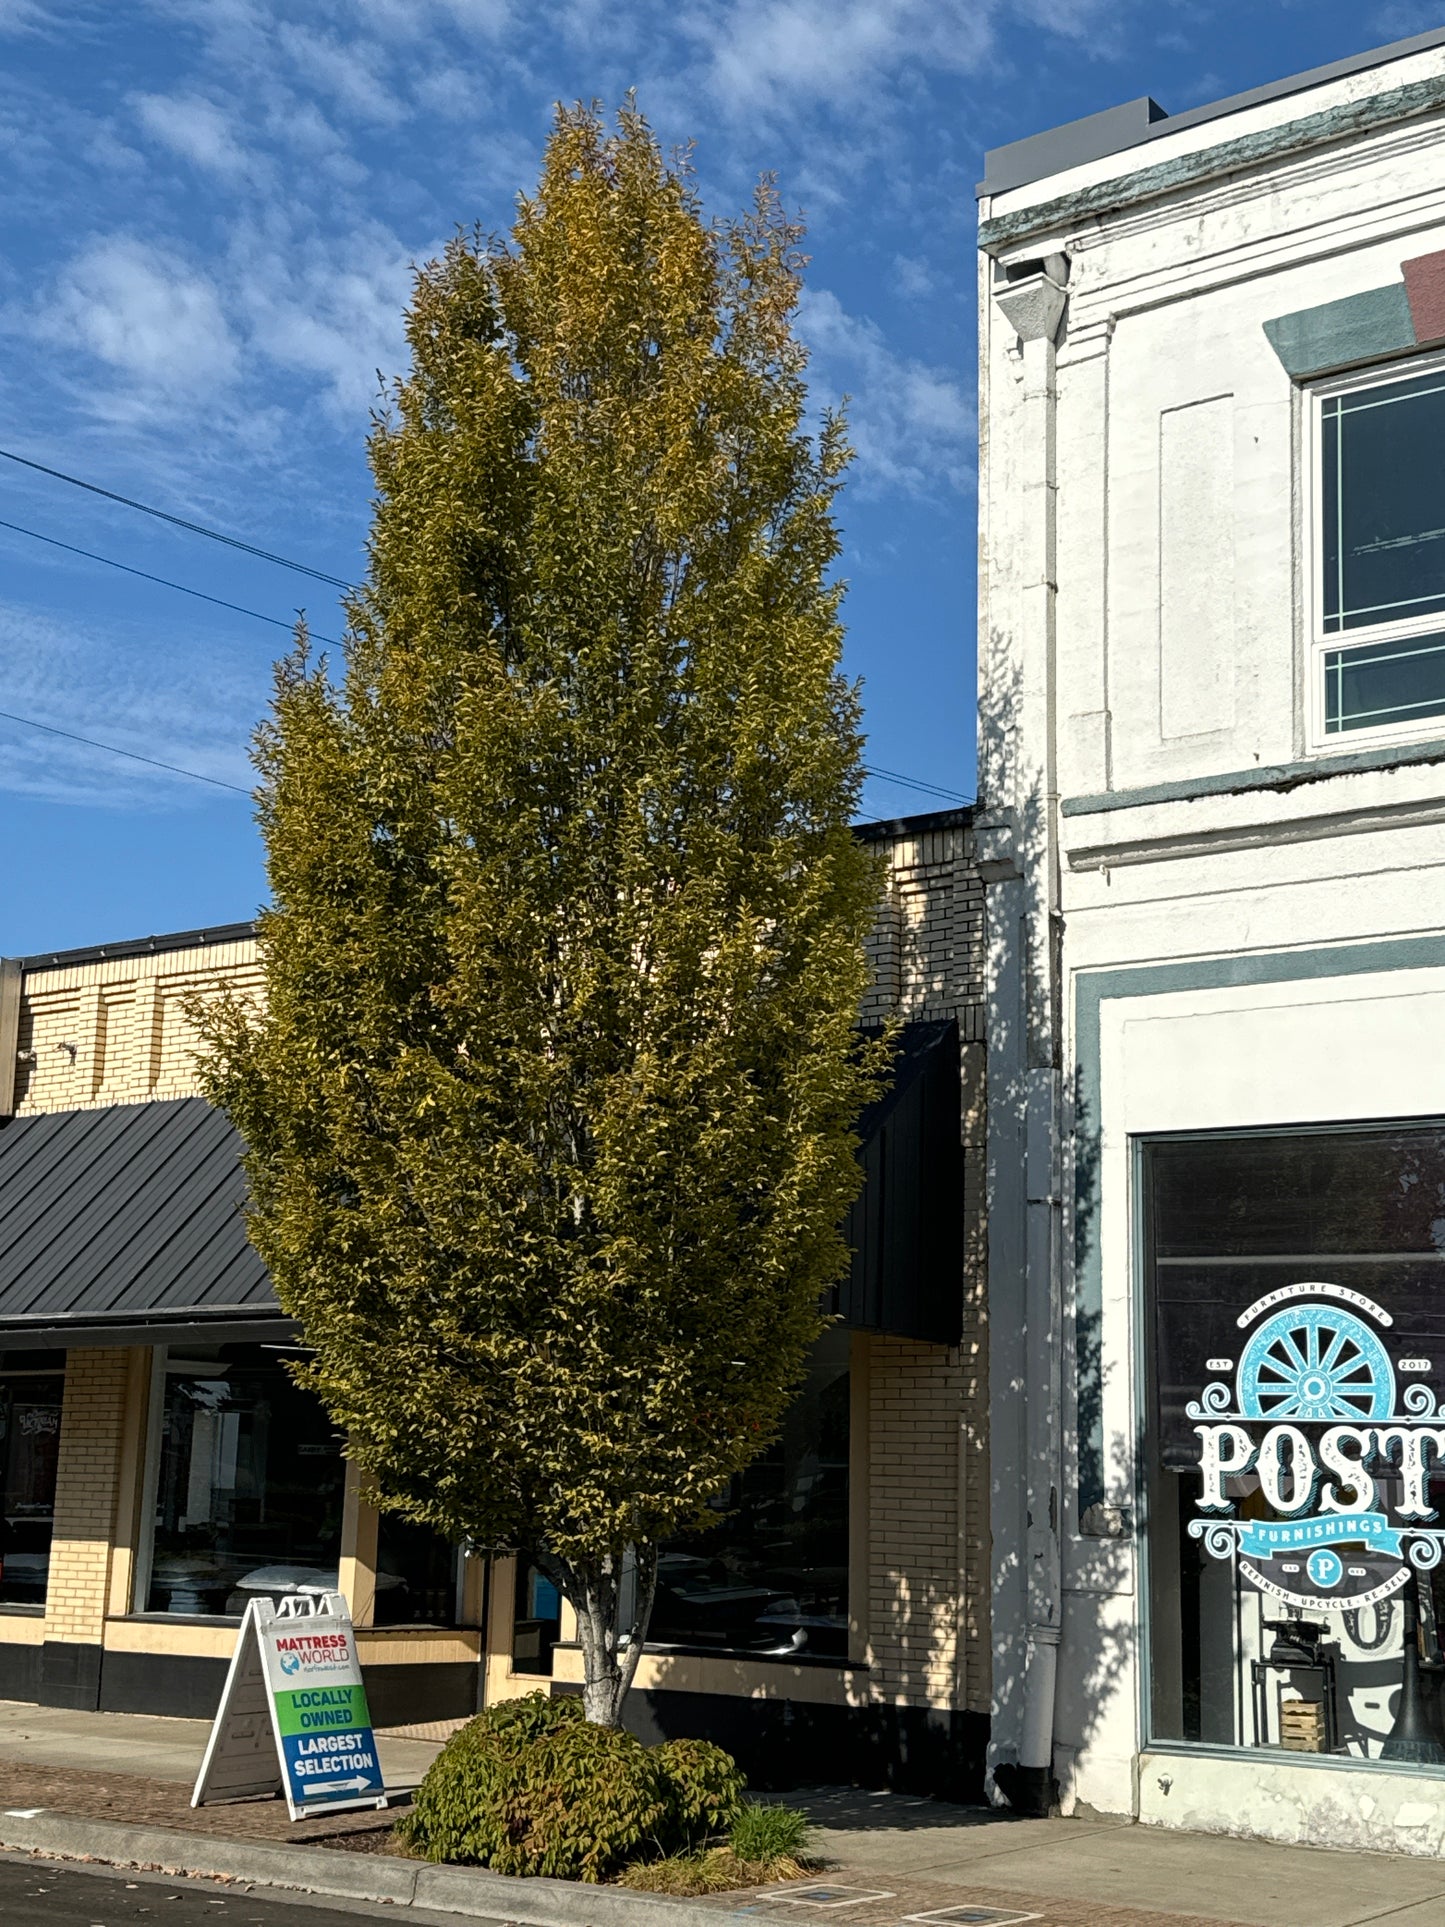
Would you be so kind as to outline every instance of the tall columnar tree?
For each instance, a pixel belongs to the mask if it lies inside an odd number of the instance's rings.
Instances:
[[[881,1071],[855,1035],[878,874],[849,829],[860,781],[857,697],[841,676],[834,501],[848,455],[838,420],[805,431],[804,352],[791,330],[800,288],[799,234],[765,182],[745,218],[709,225],[683,163],[668,164],[630,106],[612,131],[591,111],[559,112],[538,185],[505,243],[464,235],[418,274],[407,326],[412,362],[369,442],[376,492],[368,578],[351,603],[342,675],[298,650],[282,667],[256,753],[273,904],[261,921],[265,1008],[210,1007],[208,1088],[246,1138],[254,1240],[315,1358],[306,1373],[385,1503],[458,1539],[529,1554],[577,1609],[590,1719],[616,1722],[648,1621],[661,1539],[702,1519],[709,1498],[773,1439],[821,1325],[820,1296],[846,1262],[839,1228],[858,1181],[851,1123]],[[619,1582],[626,1553],[635,1555],[635,1605],[624,1613]]]

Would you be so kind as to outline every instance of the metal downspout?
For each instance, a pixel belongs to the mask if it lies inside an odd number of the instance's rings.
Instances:
[[[1062,1613],[1062,1117],[1062,917],[1057,833],[1056,687],[1056,346],[1067,303],[1068,261],[1055,256],[1010,270],[994,301],[1019,338],[1024,384],[1023,429],[1030,473],[1019,613],[1021,739],[1035,754],[1020,758],[1016,795],[1025,891],[1023,924],[1025,1232],[1025,1378],[1027,1622],[1024,1685],[1018,1765],[1001,1783],[1010,1804],[1021,1813],[1046,1816],[1054,1805],[1053,1752]]]

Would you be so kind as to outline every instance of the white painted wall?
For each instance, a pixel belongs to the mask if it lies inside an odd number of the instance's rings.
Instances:
[[[1445,121],[1436,113],[1233,170],[1187,191],[1055,225],[1009,244],[1008,264],[1068,256],[1067,311],[1057,339],[1019,339],[1032,309],[999,294],[1000,266],[983,258],[980,279],[980,757],[995,999],[990,1014],[990,1227],[996,1760],[1016,1760],[1027,1727],[1029,1628],[1039,1620],[1040,1518],[1058,1517],[1060,1652],[1053,1761],[1067,1803],[1181,1823],[1408,1850],[1445,1837],[1439,1779],[1422,1778],[1416,1802],[1381,1782],[1413,1778],[1358,1767],[1326,1798],[1330,1768],[1241,1755],[1173,1777],[1189,1798],[1141,1788],[1137,1554],[1133,1541],[1136,1334],[1129,1140],[1138,1133],[1445,1114],[1445,970],[1418,968],[1321,976],[1314,953],[1386,938],[1445,939],[1445,763],[1339,773],[1286,790],[1250,788],[1254,771],[1309,759],[1304,677],[1301,398],[1264,337],[1264,320],[1399,281],[1401,260],[1445,248]],[[1295,953],[1294,981],[1105,999],[1100,1017],[1100,1212],[1107,1512],[1079,1531],[1073,1401],[1071,1188],[1023,1154],[1052,1066],[1056,1129],[1068,1150],[1079,987],[1086,977],[1192,960],[1219,979],[1232,959]],[[1175,135],[983,204],[985,219],[1056,201],[1068,191],[1313,116],[1432,74],[1445,82],[1445,51],[1437,50]],[[1065,800],[1238,774],[1231,792],[1064,813]],[[1029,1232],[1043,1210],[1056,1214],[1057,1254]],[[1061,1361],[1053,1435],[1041,1415]],[[1270,1800],[1251,1806],[1250,1789],[1268,1764]],[[1056,1317],[1051,1349],[1029,1322]],[[1037,1267],[1058,1264],[1053,1296]]]

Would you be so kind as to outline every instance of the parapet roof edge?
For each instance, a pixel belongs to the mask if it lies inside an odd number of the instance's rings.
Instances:
[[[1169,114],[1147,97],[1033,134],[985,153],[985,177],[976,190],[979,197],[1004,193],[1173,134],[1381,66],[1445,44],[1445,26],[1362,52],[1178,114]]]
[[[24,972],[81,966],[89,963],[209,947],[245,941],[255,936],[259,925],[252,920],[225,925],[24,956],[14,960]],[[972,805],[854,825],[854,833],[866,842],[968,826],[972,819]]]
[[[170,933],[26,956],[16,959],[23,971],[73,967],[95,962],[125,959],[146,955],[209,947],[245,941],[255,936],[257,927],[254,920],[175,933]]]
[[[899,818],[854,824],[854,834],[863,842],[876,842],[971,826],[975,806],[971,804]]]

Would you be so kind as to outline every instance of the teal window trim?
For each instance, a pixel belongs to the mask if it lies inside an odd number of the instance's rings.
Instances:
[[[1081,1161],[1085,1182],[1100,1183],[1098,1160],[1101,1082],[1100,1042],[1103,1004],[1140,996],[1290,982],[1316,982],[1338,976],[1393,973],[1445,965],[1445,933],[1290,951],[1274,951],[1078,973],[1074,981],[1076,1136],[1074,1164],[1074,1323],[1079,1517],[1105,1498],[1103,1421],[1102,1266],[1097,1233],[1097,1197],[1080,1192]],[[1134,1289],[1137,1295],[1138,1230],[1135,1226]]]

